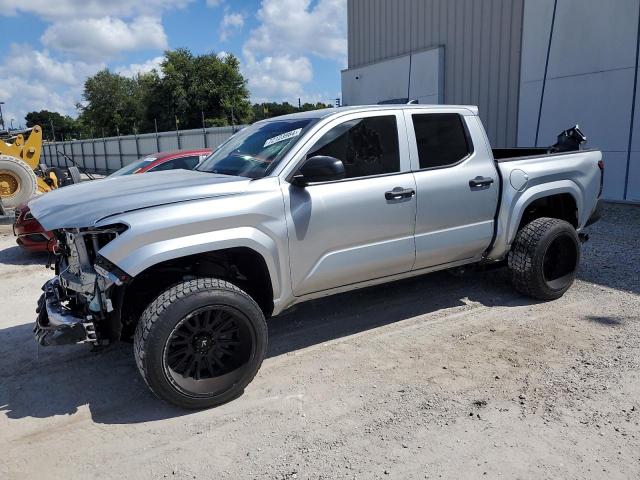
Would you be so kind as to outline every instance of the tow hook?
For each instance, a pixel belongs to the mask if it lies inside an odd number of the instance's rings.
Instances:
[[[578,236],[581,243],[586,243],[588,240],[589,242],[589,235],[586,233],[579,233]]]

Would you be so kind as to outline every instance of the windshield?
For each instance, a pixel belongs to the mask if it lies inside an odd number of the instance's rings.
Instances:
[[[109,175],[111,177],[127,175],[135,173],[143,167],[156,160],[156,157],[144,157],[129,164]]]
[[[233,136],[209,156],[196,170],[212,173],[246,177],[254,179],[264,177],[275,167],[289,149],[294,144],[305,129],[317,121],[314,117],[305,119],[274,119],[269,121],[257,123],[242,130]]]

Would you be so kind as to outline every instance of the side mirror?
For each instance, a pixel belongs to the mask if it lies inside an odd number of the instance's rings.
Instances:
[[[345,179],[345,169],[342,161],[334,157],[318,155],[307,159],[293,178],[292,184],[303,187],[311,183],[322,182]]]

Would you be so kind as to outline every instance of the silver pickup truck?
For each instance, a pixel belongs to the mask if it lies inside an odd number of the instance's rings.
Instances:
[[[267,319],[300,302],[389,281],[470,264],[506,266],[519,293],[550,301],[563,295],[575,279],[585,227],[597,219],[597,203],[602,189],[603,167],[601,151],[577,149],[582,140],[578,129],[567,130],[553,149],[491,149],[476,107],[403,105],[341,108],[299,113],[258,122],[234,135],[194,171],[169,171],[87,182],[54,191],[29,203],[34,217],[55,235],[55,277],[44,285],[34,333],[41,344],[88,343],[97,347],[133,338],[135,361],[147,385],[160,398],[188,409],[215,406],[237,397],[257,373],[267,349]]]

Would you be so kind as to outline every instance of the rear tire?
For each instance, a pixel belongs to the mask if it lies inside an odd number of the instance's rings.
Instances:
[[[520,293],[541,300],[553,300],[561,297],[570,287],[574,282],[580,258],[580,242],[575,228],[565,220],[543,217],[534,220],[523,227],[517,234],[508,256],[508,265],[513,286]]]
[[[4,207],[12,209],[32,198],[37,193],[37,178],[34,171],[23,161],[15,157],[7,155],[0,155],[0,195]]]
[[[248,294],[229,282],[211,278],[202,278],[181,283],[166,290],[145,309],[137,326],[134,338],[134,354],[139,371],[148,386],[157,397],[182,408],[197,409],[217,406],[239,397],[255,376],[260,367],[266,352],[267,340],[267,328],[264,316],[257,304]]]

